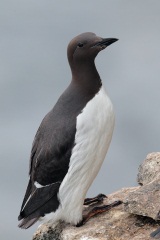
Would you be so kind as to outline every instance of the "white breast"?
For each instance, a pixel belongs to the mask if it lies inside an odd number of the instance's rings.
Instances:
[[[103,87],[102,87],[92,100],[89,101],[81,114],[77,118],[76,132],[75,141],[75,145],[72,151],[72,155],[70,161],[69,168],[68,172],[63,181],[60,187],[59,192],[59,198],[61,203],[62,211],[61,213],[64,220],[73,224],[77,224],[82,218],[82,214],[83,202],[88,189],[96,176],[103,162],[109,146],[112,136],[114,125],[114,114],[112,104]]]
[[[95,97],[88,102],[84,109],[82,113],[78,115],[77,120],[76,128],[75,145],[72,151],[68,172],[65,177],[60,187],[58,196],[60,201],[60,205],[56,212],[52,213],[46,215],[46,220],[50,220],[55,221],[60,219],[73,224],[77,224],[82,218],[82,212],[84,199],[88,190],[88,189],[96,176],[103,162],[109,146],[112,136],[114,125],[114,115],[113,108],[112,104],[103,87],[102,87]]]

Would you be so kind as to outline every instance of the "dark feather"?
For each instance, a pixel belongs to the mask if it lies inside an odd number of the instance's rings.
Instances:
[[[22,229],[26,229],[30,227],[35,223],[38,221],[39,217],[35,218],[33,218],[31,219],[27,218],[22,220],[18,226],[19,227]]]
[[[21,212],[26,202],[31,194],[32,186],[31,179],[30,179],[28,184],[26,192],[24,198],[24,200],[23,200],[20,212]],[[18,220],[20,220],[21,220],[21,218],[19,219],[19,218],[18,216]]]
[[[52,185],[40,188],[36,188],[34,192],[31,197],[26,204],[24,208],[21,212],[19,218],[20,219],[24,218],[29,216],[46,203],[52,198],[54,197],[55,202],[55,206],[51,206],[54,208],[53,209],[49,209],[51,212],[51,210],[55,211],[57,208],[57,203],[58,201],[57,196],[57,192],[59,188],[60,184],[61,183],[54,183],[56,184],[52,184]]]
[[[36,134],[33,144],[31,152],[30,163],[30,171],[29,169],[30,178],[29,182],[24,199],[22,205],[19,220],[24,219],[20,225],[21,228],[26,228],[32,225],[39,217],[43,216],[47,213],[55,211],[59,207],[59,202],[57,198],[57,193],[58,193],[60,184],[63,180],[68,171],[70,158],[71,157],[72,149],[74,145],[76,129],[76,121],[77,117],[85,106],[88,101],[95,95],[94,90],[88,93],[86,89],[83,90],[75,85],[71,84],[68,88],[62,95],[59,99],[54,108],[46,115],[41,124]],[[42,185],[46,187],[36,189],[34,183],[37,182]]]

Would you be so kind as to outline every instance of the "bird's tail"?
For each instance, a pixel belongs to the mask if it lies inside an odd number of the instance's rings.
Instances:
[[[18,226],[19,227],[22,229],[27,229],[32,226],[32,225],[38,221],[39,217],[35,218],[37,217],[30,219],[28,218],[30,217],[23,219]]]
[[[151,233],[150,235],[151,237],[156,239],[160,239],[160,228],[158,228],[158,229]]]
[[[35,190],[25,202],[23,203],[20,214],[18,218],[18,220],[21,220],[19,227],[23,229],[26,229],[33,225],[36,221],[37,222],[40,217],[44,217],[46,213],[47,214],[51,212],[55,212],[59,206],[60,203],[59,202],[57,194],[60,184],[60,182],[56,182],[58,183],[51,184],[45,187],[37,188]]]

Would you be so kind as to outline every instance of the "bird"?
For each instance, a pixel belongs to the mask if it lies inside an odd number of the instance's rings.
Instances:
[[[102,38],[91,32],[85,32],[77,36],[70,41],[67,50],[67,54],[72,76],[70,84],[58,99],[55,105],[42,121],[38,129],[33,142],[30,156],[29,177],[28,186],[22,204],[18,219],[20,222],[19,227],[23,229],[27,229],[39,220],[45,222],[56,222],[61,220],[76,226],[80,226],[84,224],[90,216],[84,219],[82,214],[83,210],[83,205],[95,200],[92,199],[84,199],[89,188],[99,171],[104,160],[111,141],[115,122],[115,116],[112,103],[102,83],[102,81],[95,65],[95,59],[99,52],[119,40],[116,38]],[[118,200],[110,206],[107,205],[100,209],[99,212],[105,211],[111,207],[119,204]],[[104,197],[102,193],[95,198],[96,201]],[[98,212],[98,207],[95,212]]]

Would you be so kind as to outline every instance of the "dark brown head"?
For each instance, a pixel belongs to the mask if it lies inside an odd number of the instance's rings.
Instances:
[[[95,58],[100,51],[104,49],[111,44],[117,41],[119,39],[113,38],[103,38],[96,36],[96,34],[90,32],[86,32],[79,35],[72,39],[68,46],[67,52],[68,58],[69,64],[70,62],[71,69],[85,65],[94,62]]]

